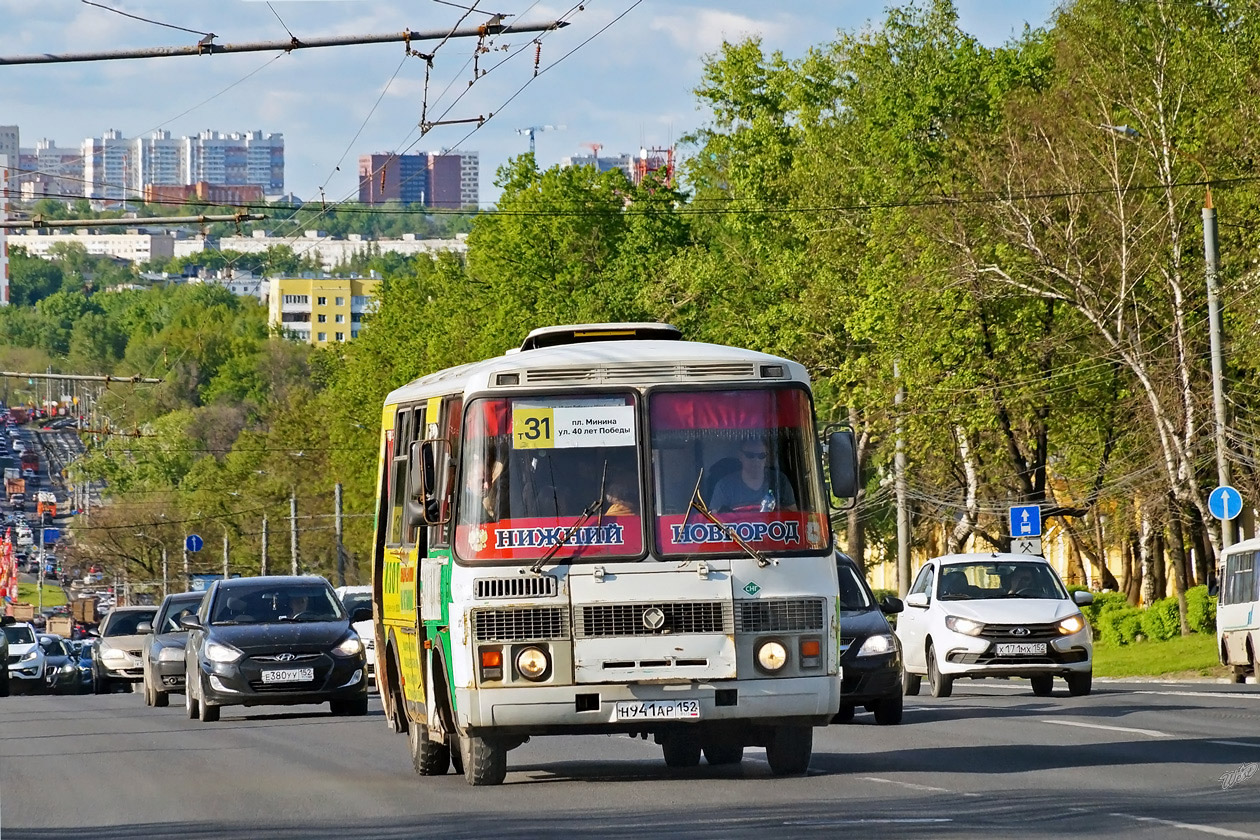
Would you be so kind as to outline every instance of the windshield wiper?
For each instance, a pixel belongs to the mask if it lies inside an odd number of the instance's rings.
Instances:
[[[602,513],[608,462],[605,458],[599,496],[584,508],[577,519],[557,540],[550,548],[531,565],[529,572],[539,575],[546,563],[559,552],[559,551],[591,517],[598,514],[599,518],[598,523],[602,525]]]
[[[685,529],[693,509],[702,516],[721,529],[724,534],[756,561],[759,567],[766,567],[772,562],[763,554],[754,548],[737,533],[733,527],[716,518],[709,508],[700,491],[700,486],[703,476],[703,467],[699,472],[694,490],[689,503],[687,513],[682,524]]]

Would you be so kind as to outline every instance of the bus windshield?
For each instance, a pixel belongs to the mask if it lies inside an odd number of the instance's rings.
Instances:
[[[790,387],[731,390],[657,391],[650,396],[649,411],[657,509],[656,544],[661,554],[738,553],[742,550],[727,532],[731,529],[748,545],[760,552],[815,551],[830,544],[828,512],[819,481],[816,440],[810,401],[805,389]],[[717,525],[689,503],[696,494],[723,526]]]
[[[557,562],[616,557],[638,557],[644,549],[636,409],[634,394],[626,393],[556,397],[536,396],[477,400],[469,404],[465,422],[463,477],[456,532],[456,550],[465,561],[535,561],[554,549]]]

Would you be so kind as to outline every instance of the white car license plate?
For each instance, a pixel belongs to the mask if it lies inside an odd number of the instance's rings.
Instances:
[[[996,645],[996,656],[1042,656],[1046,654],[1047,648],[1046,643],[1011,643],[1009,644],[1000,644]]]
[[[261,674],[263,683],[308,682],[314,680],[314,668],[299,668],[297,669],[283,669],[263,670]]]
[[[700,719],[700,705],[698,700],[677,700],[675,701],[618,701],[615,706],[615,720],[626,720]]]

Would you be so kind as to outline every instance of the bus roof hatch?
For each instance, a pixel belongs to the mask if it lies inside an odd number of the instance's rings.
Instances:
[[[682,340],[681,330],[671,325],[662,323],[639,322],[635,323],[611,323],[551,326],[536,329],[529,333],[519,349],[525,351],[542,348],[590,342],[628,340]]]

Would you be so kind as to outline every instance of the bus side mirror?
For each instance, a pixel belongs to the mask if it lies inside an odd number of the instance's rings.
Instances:
[[[828,456],[831,492],[838,498],[854,498],[858,491],[858,474],[855,439],[852,430],[840,430],[831,432],[828,438]]]
[[[407,506],[409,522],[412,526],[443,524],[436,500],[437,474],[437,447],[446,442],[441,440],[425,440],[414,442],[410,451],[408,470]]]

